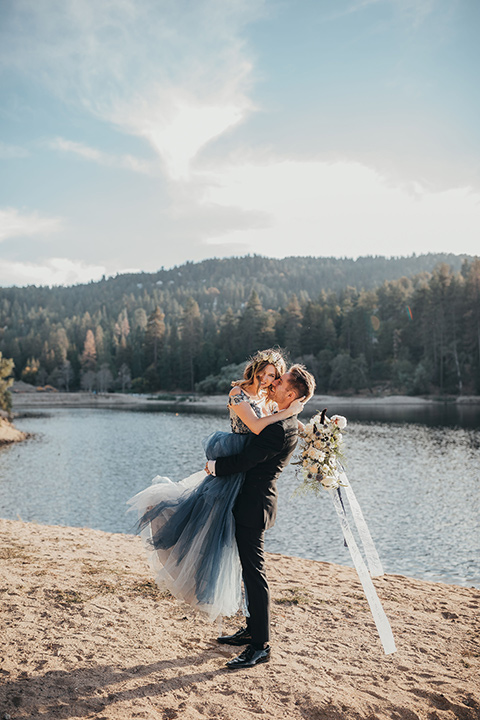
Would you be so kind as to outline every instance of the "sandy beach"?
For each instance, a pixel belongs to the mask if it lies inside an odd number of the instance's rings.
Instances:
[[[331,564],[268,554],[268,565],[272,594],[273,630],[271,662],[249,670],[229,672],[224,663],[239,650],[215,643],[218,627],[154,587],[139,537],[76,528],[44,526],[0,519],[1,621],[0,717],[15,720],[23,718],[123,720],[132,718],[241,720],[262,717],[298,720],[381,720],[472,720],[480,718],[479,590],[388,575],[374,581],[393,629],[398,652],[385,656],[354,569]],[[223,631],[236,630],[241,619],[225,619]]]

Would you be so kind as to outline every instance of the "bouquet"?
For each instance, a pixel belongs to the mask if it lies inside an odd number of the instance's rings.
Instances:
[[[322,487],[328,489],[335,489],[343,485],[341,481],[342,466],[340,461],[343,457],[341,446],[343,438],[342,431],[347,426],[347,420],[344,416],[335,415],[330,418],[326,418],[326,409],[313,417],[300,433],[300,460],[294,464],[301,465],[304,477],[303,483],[299,486],[298,491],[313,490],[318,493]]]

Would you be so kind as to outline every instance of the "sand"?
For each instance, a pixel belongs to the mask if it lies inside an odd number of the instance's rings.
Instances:
[[[189,608],[155,589],[139,538],[85,529],[46,526],[0,519],[0,629],[0,717],[39,719],[96,718],[100,720],[160,719],[208,719],[241,720],[261,717],[297,720],[415,720],[480,719],[479,590],[389,575],[373,580],[395,633],[398,652],[385,656],[354,569],[332,564],[268,554],[268,567],[272,593],[273,637],[271,662],[249,670],[229,671],[224,665],[239,649],[216,644],[217,627]],[[224,632],[237,630],[241,619],[224,620]]]

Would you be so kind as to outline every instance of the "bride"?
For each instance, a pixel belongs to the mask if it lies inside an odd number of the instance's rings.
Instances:
[[[232,510],[244,479],[244,473],[218,478],[200,471],[177,483],[157,475],[152,485],[139,493],[127,502],[138,512],[138,525],[157,584],[161,589],[166,589],[177,598],[206,613],[211,620],[224,616],[234,615],[243,605],[241,582],[241,570],[235,538],[235,523]],[[268,349],[256,353],[245,366],[242,380],[233,381],[228,404],[232,433],[216,431],[204,441],[207,461],[241,452],[249,441],[252,433],[259,434],[267,425],[300,413],[304,405],[299,399],[282,412],[275,412],[275,404],[269,400],[269,389],[273,381],[286,372],[284,357],[276,350]]]

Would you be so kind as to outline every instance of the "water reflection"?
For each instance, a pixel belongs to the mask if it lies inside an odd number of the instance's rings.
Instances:
[[[417,423],[434,427],[452,427],[480,429],[480,403],[467,403],[443,402],[402,404],[366,403],[362,405],[354,402],[350,404],[343,399],[337,402],[332,398],[328,398],[329,414],[337,413],[345,415],[352,421],[363,421],[393,423]],[[202,401],[167,405],[157,403],[152,400],[150,405],[144,407],[138,411],[149,412],[171,412],[181,414],[210,414],[222,417],[226,411],[220,406],[216,409],[205,409]],[[311,409],[308,405],[301,418],[307,418],[320,408]]]
[[[229,429],[225,414],[180,413],[176,412],[157,412],[78,409],[62,409],[17,420],[17,426],[36,435],[25,443],[0,449],[0,516],[36,522],[90,527],[115,532],[133,532],[132,518],[125,515],[125,501],[159,473],[178,480],[203,466],[202,438],[215,429]],[[368,523],[387,572],[480,587],[479,476],[478,450],[480,443],[479,429],[405,421],[391,423],[356,420],[343,408],[350,420],[346,437],[347,471]],[[277,525],[267,534],[267,550],[351,565],[348,550],[343,547],[340,528],[328,494],[317,497],[292,495],[298,481],[292,465],[282,474]]]
[[[480,404],[460,404],[447,402],[422,405],[399,405],[395,406],[373,405],[369,406],[355,405],[343,407],[340,412],[352,420],[361,421],[408,423],[417,423],[434,427],[438,426],[472,428],[480,428]]]

